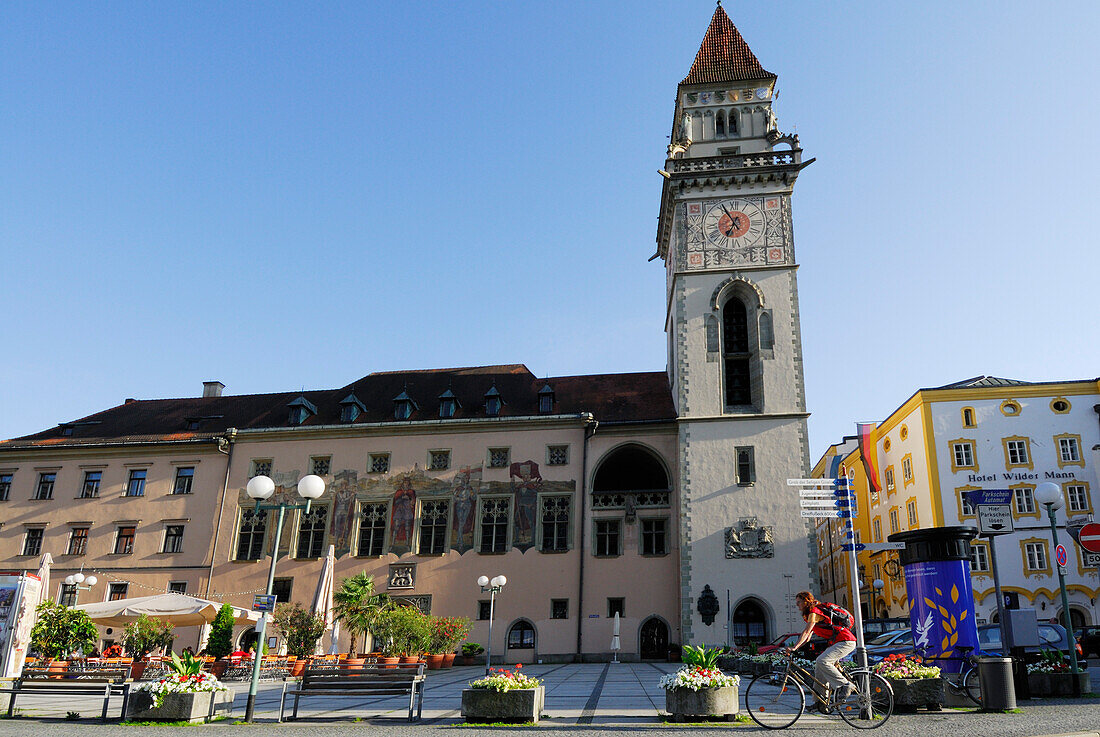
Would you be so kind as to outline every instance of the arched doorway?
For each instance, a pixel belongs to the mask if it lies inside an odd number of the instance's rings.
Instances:
[[[640,657],[644,660],[663,660],[667,659],[669,648],[669,629],[667,624],[657,617],[651,617],[642,624],[640,632]]]
[[[243,631],[238,638],[238,646],[240,651],[247,652],[255,645],[258,636],[254,628],[250,628]]]
[[[739,646],[745,646],[752,642],[763,644],[767,642],[766,619],[764,609],[758,601],[752,598],[741,601],[733,612],[733,635],[734,643]]]

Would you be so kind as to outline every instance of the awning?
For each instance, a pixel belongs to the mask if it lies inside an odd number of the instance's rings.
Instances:
[[[171,623],[176,626],[197,626],[212,622],[223,604],[180,594],[167,593],[157,595],[80,605],[73,608],[85,611],[94,622],[102,626],[124,626],[136,620],[143,614],[155,619]],[[261,613],[238,607],[233,607],[234,624],[249,624],[260,620]]]

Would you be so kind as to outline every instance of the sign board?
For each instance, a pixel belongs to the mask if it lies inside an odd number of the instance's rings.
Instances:
[[[1065,567],[1067,563],[1067,553],[1066,549],[1064,545],[1059,544],[1056,548],[1056,559],[1059,567]]]
[[[903,550],[907,546],[902,542],[881,542],[879,543],[867,543],[863,546],[868,550],[874,551],[887,550]]]
[[[845,516],[849,513],[835,510],[822,508],[823,509],[801,509],[801,517],[806,518],[836,518]]]
[[[1083,561],[1083,565],[1086,567],[1100,567],[1100,553],[1094,553],[1086,551],[1082,553]]]
[[[826,489],[802,489],[798,491],[801,498],[816,498],[829,499],[836,498],[837,494],[836,492]]]
[[[787,486],[805,486],[832,487],[836,485],[835,481],[831,479],[821,478],[813,478],[809,479],[787,479]]]
[[[842,545],[842,549],[849,552],[856,551],[856,552],[865,550],[867,546],[866,544],[858,543],[846,543]]]
[[[276,595],[254,595],[253,610],[263,612],[272,612],[276,603]]]
[[[1100,553],[1100,524],[1096,523],[1088,523],[1081,528],[1078,537],[1078,541],[1082,548],[1087,551],[1093,553]]]
[[[971,490],[962,492],[967,501],[971,506],[986,505],[1007,505],[1011,503],[1014,491],[1010,489],[982,489],[978,490]]]
[[[1014,529],[1010,504],[991,505],[987,504],[979,504],[976,508],[979,525],[979,533],[985,535],[992,535],[1012,533]]]
[[[801,500],[800,506],[803,508],[839,508],[848,506],[848,502],[846,501],[835,500],[830,498],[831,499],[821,499]]]

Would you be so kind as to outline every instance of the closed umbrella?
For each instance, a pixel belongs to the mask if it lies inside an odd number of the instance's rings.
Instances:
[[[324,619],[325,629],[332,631],[332,647],[334,648],[338,632],[335,628],[333,613],[333,599],[335,556],[335,546],[330,544],[319,578],[312,606],[312,613]],[[319,655],[323,654],[323,647],[320,639],[315,646],[315,654]]]
[[[41,581],[38,599],[36,605],[50,599],[50,573],[53,560],[51,554],[48,552],[42,556],[37,575]]]
[[[611,645],[611,649],[613,652],[613,660],[610,662],[618,663],[617,654],[621,647],[620,638],[620,620],[619,613],[615,612],[613,623],[613,628]]]

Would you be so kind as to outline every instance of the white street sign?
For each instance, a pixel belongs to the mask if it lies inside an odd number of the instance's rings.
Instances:
[[[1100,567],[1100,553],[1095,553],[1086,551],[1082,551],[1083,563],[1085,567]]]
[[[787,486],[818,486],[835,487],[835,482],[831,479],[820,478],[816,479],[810,478],[812,479],[787,479]]]
[[[800,501],[800,507],[805,508],[826,507],[836,509],[846,509],[850,507],[847,503],[842,503],[834,499],[826,499],[816,500],[804,499]]]
[[[905,549],[905,543],[899,542],[883,542],[879,543],[865,543],[863,547],[867,550],[900,550]]]
[[[977,505],[977,513],[980,534],[991,535],[1012,533],[1014,531],[1011,505]]]
[[[806,518],[837,518],[841,515],[838,510],[819,509],[801,509],[801,517]]]
[[[798,491],[800,497],[809,498],[837,498],[835,492],[823,489],[816,489],[812,490],[802,489]]]

